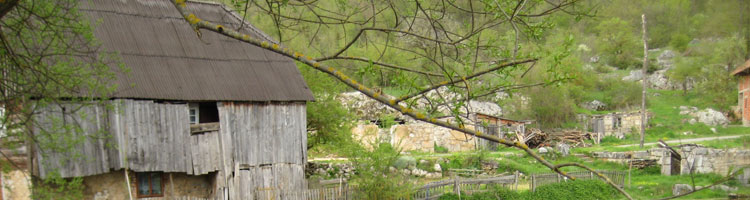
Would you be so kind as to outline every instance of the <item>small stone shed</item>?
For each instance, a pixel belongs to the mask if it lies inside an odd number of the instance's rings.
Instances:
[[[54,151],[35,145],[31,152],[33,176],[48,177],[55,173],[62,177],[83,177],[85,199],[221,199],[254,199],[253,193],[259,192],[306,189],[304,174],[306,159],[306,103],[314,98],[292,60],[269,51],[233,40],[209,31],[203,31],[200,39],[168,0],[83,0],[79,8],[95,25],[94,35],[102,44],[103,50],[117,52],[129,71],[122,71],[113,65],[117,89],[108,100],[94,104],[65,103],[54,106],[37,106],[40,114],[33,119],[42,126],[33,127],[34,134],[42,135],[57,122],[78,123],[85,139],[67,152]],[[274,43],[272,39],[220,4],[188,1],[187,7],[202,18]],[[277,195],[273,199],[285,199]],[[98,137],[103,132],[107,137]],[[81,155],[80,160],[72,155]]]
[[[642,120],[642,116],[640,111],[633,111],[631,112],[616,112],[604,114],[586,115],[582,114],[578,115],[578,119],[585,129],[594,133],[600,134],[602,137],[607,136],[614,136],[619,138],[624,137],[625,134],[635,131],[640,131]],[[651,114],[647,113],[647,124]]]
[[[477,124],[476,125],[477,129],[484,133],[496,136],[500,138],[509,138],[513,139],[519,137],[521,138],[525,136],[526,132],[526,126],[534,122],[530,120],[516,120],[499,117],[481,113],[473,113],[472,116]],[[491,149],[496,150],[498,143],[490,141],[484,140],[477,140],[477,148]]]
[[[750,59],[743,64],[735,69],[735,70],[731,72],[731,75],[738,77],[738,105],[737,112],[740,113],[741,118],[743,126],[750,126]]]

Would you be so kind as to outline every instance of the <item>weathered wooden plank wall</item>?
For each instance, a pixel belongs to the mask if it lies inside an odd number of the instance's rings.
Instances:
[[[100,132],[108,132],[107,137],[87,137],[79,144],[72,147],[73,151],[65,153],[53,152],[38,153],[40,176],[44,177],[57,168],[62,177],[88,176],[126,168],[136,171],[184,172],[190,174],[206,174],[210,172],[223,171],[228,173],[217,172],[216,191],[229,187],[231,195],[239,195],[261,188],[288,189],[304,189],[304,165],[306,161],[306,112],[304,103],[239,103],[227,102],[219,104],[220,126],[219,131],[191,134],[188,122],[188,108],[186,104],[156,103],[152,101],[124,100],[114,100],[109,102],[116,109],[105,109],[105,105],[81,107],[75,114],[62,116],[61,107],[48,107],[40,108],[40,113],[35,120],[50,127],[35,127],[35,134],[42,134],[45,128],[53,127],[56,118],[80,122],[83,131],[79,134],[90,136]],[[82,158],[61,164],[63,160],[70,158],[73,154]]]
[[[233,177],[218,177],[226,178],[232,199],[253,199],[253,192],[259,190],[300,190],[306,187],[304,176],[304,167],[306,160],[306,111],[305,104],[299,103],[275,104],[259,104],[226,102],[219,106],[221,139],[226,138],[230,140],[223,143],[226,157],[234,159],[226,161],[228,171],[232,171]]]

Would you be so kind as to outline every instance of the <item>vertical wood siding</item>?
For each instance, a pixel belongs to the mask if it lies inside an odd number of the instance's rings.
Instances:
[[[232,199],[248,199],[254,191],[269,189],[304,189],[304,165],[306,161],[306,112],[304,103],[270,103],[266,104],[225,102],[219,104],[220,126],[219,131],[191,134],[188,119],[188,108],[186,104],[171,104],[134,100],[114,100],[107,103],[114,105],[115,109],[106,109],[104,105],[88,105],[80,108],[75,114],[62,115],[62,107],[71,110],[81,106],[72,104],[60,106],[39,107],[40,114],[35,117],[36,121],[44,126],[35,127],[35,134],[41,135],[59,119],[80,124],[84,140],[72,147],[70,152],[37,151],[36,157],[40,162],[39,170],[40,176],[45,177],[53,171],[58,171],[62,177],[88,176],[126,168],[135,171],[148,171],[181,172],[197,175],[218,171],[215,188],[216,194],[220,195],[222,189],[229,189]],[[105,133],[103,137],[93,137],[100,132]]]

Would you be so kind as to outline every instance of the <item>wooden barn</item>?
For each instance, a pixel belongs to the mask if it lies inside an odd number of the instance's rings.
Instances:
[[[32,173],[37,176],[83,177],[85,199],[253,199],[254,193],[278,190],[305,189],[304,169],[306,161],[306,102],[314,99],[293,61],[269,51],[233,40],[209,31],[203,31],[200,39],[168,0],[81,0],[80,11],[92,21],[96,36],[105,51],[117,52],[128,71],[113,65],[116,76],[114,82],[118,87],[109,100],[84,106],[74,103],[51,106],[37,106],[40,114],[35,117],[38,126],[32,128],[41,139],[57,123],[78,123],[86,140],[77,142],[68,153],[36,145],[32,151]],[[274,43],[272,39],[221,4],[188,1],[187,7],[202,18]],[[285,199],[277,195],[274,199]]]
[[[750,59],[743,64],[734,70],[731,74],[738,77],[738,105],[737,112],[741,118],[743,126],[750,126],[750,65]]]

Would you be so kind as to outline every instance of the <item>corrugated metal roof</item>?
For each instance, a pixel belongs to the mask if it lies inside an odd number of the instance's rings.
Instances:
[[[119,53],[125,66],[130,69],[129,73],[123,72],[115,66],[111,66],[117,75],[115,82],[119,87],[112,97],[123,98],[204,101],[306,101],[313,100],[313,96],[296,67],[293,60],[251,45],[208,31],[202,31],[202,37],[198,38],[196,34],[168,0],[83,0],[80,10],[90,18],[95,28],[94,34],[101,43],[105,51],[113,51]],[[237,30],[242,22],[238,16],[219,4],[188,1],[187,7],[203,20],[207,20]],[[272,39],[245,22],[240,31],[257,38],[262,38],[275,43]]]

